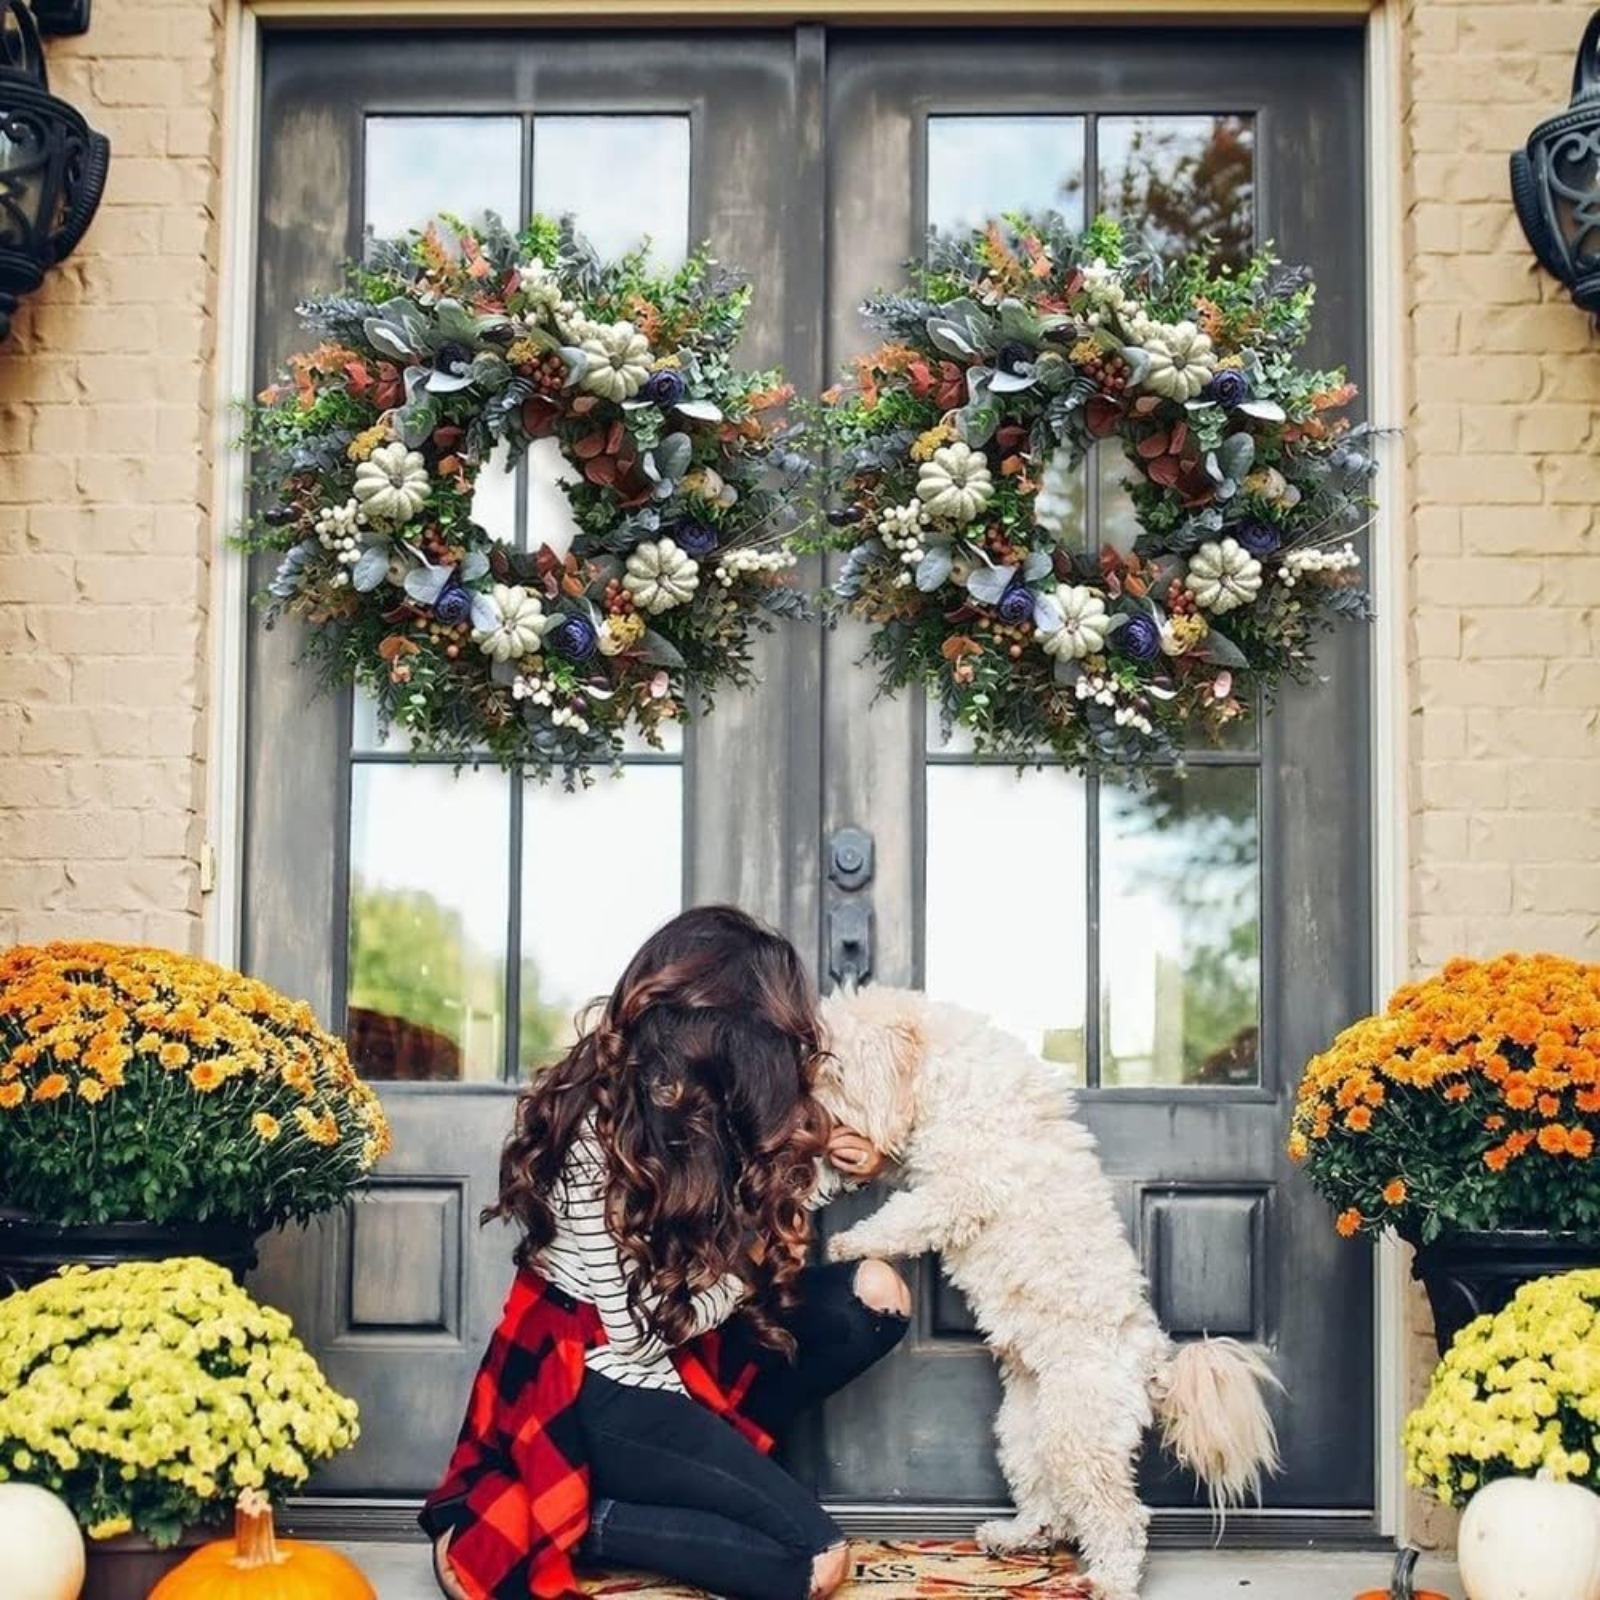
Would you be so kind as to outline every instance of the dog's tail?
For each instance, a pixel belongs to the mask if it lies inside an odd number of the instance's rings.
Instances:
[[[1178,1346],[1162,1377],[1155,1401],[1164,1446],[1205,1484],[1214,1510],[1220,1512],[1260,1498],[1262,1478],[1279,1470],[1277,1436],[1266,1402],[1267,1390],[1282,1387],[1260,1349],[1229,1338],[1195,1340]]]

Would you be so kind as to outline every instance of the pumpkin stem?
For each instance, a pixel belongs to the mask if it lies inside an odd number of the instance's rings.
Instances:
[[[240,1496],[236,1506],[235,1525],[235,1554],[228,1565],[243,1570],[280,1564],[288,1558],[280,1553],[276,1544],[273,1512],[269,1498],[260,1490],[245,1490]]]

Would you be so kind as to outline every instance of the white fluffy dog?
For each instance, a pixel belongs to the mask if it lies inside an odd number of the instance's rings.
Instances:
[[[993,1551],[1076,1541],[1105,1600],[1135,1597],[1145,1556],[1148,1514],[1137,1497],[1134,1463],[1144,1430],[1158,1419],[1164,1445],[1205,1483],[1218,1510],[1259,1495],[1261,1476],[1277,1468],[1276,1438],[1263,1391],[1276,1382],[1259,1351],[1229,1339],[1173,1345],[1159,1325],[1088,1130],[1075,1119],[1072,1093],[1059,1074],[985,1019],[903,990],[871,988],[823,1007],[832,1056],[822,1064],[817,1094],[830,1113],[900,1163],[897,1189],[878,1210],[828,1243],[834,1260],[938,1252],[1000,1363],[1004,1395],[996,1425],[999,1461],[1016,1505],[1016,1517],[983,1525],[976,1536]]]

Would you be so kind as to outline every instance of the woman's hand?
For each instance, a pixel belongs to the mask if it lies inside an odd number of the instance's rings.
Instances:
[[[830,1133],[826,1148],[827,1160],[846,1178],[855,1182],[869,1182],[876,1178],[888,1164],[887,1157],[862,1135],[835,1122]]]

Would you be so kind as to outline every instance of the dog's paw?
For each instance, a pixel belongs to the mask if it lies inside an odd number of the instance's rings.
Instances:
[[[832,1236],[827,1240],[825,1252],[829,1262],[842,1262],[862,1259],[866,1253],[853,1240],[849,1231]]]
[[[975,1530],[975,1541],[987,1553],[998,1556],[1024,1551],[1047,1550],[1052,1542],[1049,1530],[1030,1518],[1015,1517],[986,1521]]]

